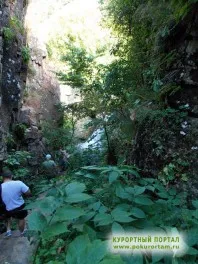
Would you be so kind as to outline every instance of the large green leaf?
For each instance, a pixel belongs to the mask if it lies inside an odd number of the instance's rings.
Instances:
[[[197,232],[197,228],[193,228],[189,230],[188,230],[186,234],[186,242],[188,246],[193,246],[197,244],[198,243]]]
[[[167,205],[167,200],[159,199],[156,201],[155,200],[155,204]]]
[[[169,189],[168,192],[170,195],[175,196],[177,192],[176,190],[177,189],[173,187]]]
[[[31,203],[26,206],[26,209],[41,209],[42,213],[46,213],[49,214],[53,212],[60,204],[60,200],[58,199],[54,199],[54,197],[52,196],[47,196],[37,200],[36,201]]]
[[[113,222],[113,220],[110,214],[102,213],[100,213],[96,215],[94,219],[94,222],[97,222],[98,227],[99,226],[108,225]]]
[[[96,179],[96,175],[95,175],[92,173],[87,173],[83,176],[86,178],[92,179]]]
[[[47,197],[46,197],[40,201],[38,208],[42,210],[40,211],[45,214],[52,214],[55,210],[60,204],[61,203],[58,199],[54,199],[54,197],[53,196],[49,196]]]
[[[139,229],[150,229],[152,228],[153,230],[154,226],[154,225],[152,221],[150,221],[143,219],[136,219],[136,221],[134,221],[133,226]]]
[[[113,223],[113,219],[110,217],[109,217],[105,220],[99,221],[97,225],[98,226],[107,226]]]
[[[141,194],[144,193],[144,192],[146,188],[145,187],[135,186],[134,187],[134,195],[136,196]]]
[[[134,188],[132,187],[126,187],[125,190],[126,192],[131,194],[134,195]]]
[[[140,176],[140,175],[136,170],[132,169],[128,170],[128,172],[129,173],[137,177],[138,179]]]
[[[94,221],[98,222],[96,221],[102,221],[112,216],[109,214],[103,213],[99,213],[94,217]]]
[[[169,198],[169,194],[166,192],[160,192],[156,194],[161,198],[168,199]]]
[[[72,224],[72,228],[78,230],[76,231],[82,233],[83,231],[83,229],[84,225],[82,224],[76,224],[76,221],[74,225],[74,223]]]
[[[137,170],[130,168],[122,168],[121,166],[120,171],[123,172],[127,172],[125,173],[131,174],[137,177],[138,179],[140,177],[139,172],[138,174]]]
[[[153,184],[154,187],[161,192],[162,192],[166,193],[166,189],[161,183],[157,182],[158,183]]]
[[[130,211],[132,215],[138,218],[145,218],[146,217],[144,212],[140,209],[135,207],[133,207],[131,211]]]
[[[131,205],[125,203],[122,203],[118,204],[115,208],[115,209],[119,209],[125,211],[129,211],[131,207]]]
[[[127,223],[133,221],[135,220],[129,216],[130,214],[125,211],[123,211],[119,209],[114,209],[111,213],[111,214],[113,218],[116,222]]]
[[[156,181],[156,179],[152,178],[143,178],[143,180],[149,183],[152,183]]]
[[[116,189],[116,196],[119,197],[123,199],[130,199],[131,197],[132,196],[128,193],[126,191],[122,186],[121,184],[117,184]]]
[[[115,234],[123,234],[124,236],[125,231],[123,227],[118,223],[114,222],[112,226],[112,233]]]
[[[149,183],[148,182],[141,178],[138,180],[138,184],[145,186]]]
[[[111,171],[109,174],[109,182],[110,184],[117,180],[117,178],[121,175],[116,171]]]
[[[47,225],[47,221],[44,215],[37,211],[33,211],[28,217],[28,225],[30,230],[39,231],[43,231],[44,229]]]
[[[107,216],[109,216],[109,214],[103,213],[99,213],[94,217],[94,221],[102,221],[100,220],[106,219]]]
[[[196,209],[192,214],[197,220],[198,218],[198,209]]]
[[[92,171],[102,171],[106,169],[109,169],[109,167],[101,167],[93,165],[94,166],[86,166],[82,167],[82,169]]]
[[[80,176],[85,176],[83,175],[87,172],[81,171],[79,171],[75,173],[75,175]]]
[[[194,207],[198,209],[198,200],[193,200],[192,203]]]
[[[99,263],[102,264],[125,264],[125,262],[123,262],[123,260],[119,257],[121,256],[115,256],[117,255],[113,256],[109,256]]]
[[[148,199],[150,198],[144,197],[136,197],[134,201],[135,201],[135,203],[143,205],[152,205],[153,204],[152,200]]]
[[[83,209],[67,205],[59,208],[58,208],[53,219],[53,222],[60,221],[66,221],[75,219],[83,215],[85,215],[85,211]]]
[[[69,184],[68,184],[65,189],[66,191],[67,196],[70,196],[71,194],[82,193],[86,188],[85,184],[77,182],[73,182]]]
[[[97,176],[91,173],[87,173],[86,171],[78,171],[80,172],[76,172],[75,175],[80,176],[82,176],[88,178],[95,179],[96,177]]]
[[[108,251],[107,243],[106,241],[94,240],[87,248],[87,249],[84,256],[85,261],[83,262],[86,264],[96,264],[100,263],[100,262],[104,257],[107,253]]]
[[[39,208],[39,205],[41,201],[37,200],[37,201],[29,203],[29,204],[25,206],[25,210],[26,208],[27,210]]]
[[[94,211],[98,211],[101,206],[101,202],[99,201],[95,203],[91,203],[88,207],[89,209],[93,209]]]
[[[66,257],[66,263],[69,264],[82,264],[84,260],[82,259],[83,251],[85,251],[87,247],[87,246],[90,242],[88,235],[82,235],[77,237],[69,244]]]
[[[164,258],[164,254],[162,253],[158,254],[160,253],[156,254],[157,253],[154,254],[153,252],[152,257],[152,264],[157,263]]]
[[[123,256],[124,263],[129,264],[141,264],[145,263],[143,261],[143,256],[142,254],[138,252],[138,253],[132,255],[128,255],[127,257],[127,255]]]
[[[89,212],[84,215],[80,217],[78,221],[81,223],[84,223],[88,221],[94,217],[96,213],[97,212],[91,211]]]
[[[99,213],[104,213],[108,211],[108,208],[102,205],[99,209]]]
[[[194,255],[198,256],[198,250],[192,247],[189,247],[187,253],[185,254],[190,255]]]
[[[124,189],[127,191],[127,192],[136,196],[141,194],[144,193],[144,192],[146,188],[144,187],[139,186],[136,186],[132,187],[128,187]]]
[[[93,229],[88,225],[84,224],[83,229],[84,233],[87,234],[90,240],[91,241],[95,240],[97,236],[97,234],[95,230]]]
[[[80,202],[85,201],[92,198],[90,195],[83,193],[74,193],[76,194],[72,194],[67,197],[66,197],[65,201],[69,203],[76,203]]]
[[[183,202],[180,198],[174,198],[176,199],[172,199],[173,206],[174,205],[176,206],[179,205]]]
[[[43,238],[46,239],[50,239],[58,235],[68,232],[70,232],[67,228],[67,223],[61,222],[63,223],[56,223],[51,225],[46,228],[42,235]]]
[[[152,185],[148,185],[147,184],[146,189],[151,191],[154,192],[155,191],[155,187],[151,186]]]
[[[90,243],[90,241],[87,235],[83,235],[78,237],[72,241],[69,245],[67,252],[66,261],[67,264],[98,264],[104,257],[107,253],[107,243],[99,240],[95,240]]]

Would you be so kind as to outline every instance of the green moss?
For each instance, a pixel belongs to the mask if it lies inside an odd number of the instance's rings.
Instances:
[[[16,17],[14,16],[10,18],[9,23],[7,27],[3,27],[3,35],[5,40],[8,44],[12,42],[17,36],[18,34],[23,35],[24,33],[24,28],[22,22]]]
[[[24,27],[22,23],[16,16],[12,16],[9,21],[9,27],[15,31],[17,33],[24,34]]]
[[[27,64],[29,61],[31,56],[30,55],[30,51],[29,47],[25,46],[23,46],[21,50],[21,54],[22,56],[23,62]]]
[[[3,27],[3,34],[4,38],[7,43],[11,43],[13,41],[15,37],[15,33],[14,32],[11,28],[7,27]]]

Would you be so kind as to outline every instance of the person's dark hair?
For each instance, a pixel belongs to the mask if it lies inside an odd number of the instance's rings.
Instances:
[[[4,172],[0,175],[4,178],[10,179],[14,176],[13,175],[11,171],[6,171]]]

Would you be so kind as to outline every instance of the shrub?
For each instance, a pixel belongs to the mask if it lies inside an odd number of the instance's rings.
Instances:
[[[7,158],[4,162],[4,165],[14,173],[15,178],[20,180],[29,175],[30,172],[28,168],[27,167],[28,163],[28,159],[32,158],[31,157],[30,153],[26,151],[15,151],[17,152],[10,153]]]
[[[82,259],[87,261],[83,263],[107,263],[129,263],[124,255],[117,255],[113,256],[107,251],[106,242],[107,234],[118,232],[145,230],[156,230],[163,229],[165,233],[169,229],[187,231],[188,235],[189,249],[182,255],[178,255],[175,251],[170,257],[171,261],[176,259],[178,263],[196,263],[197,258],[195,254],[196,250],[196,239],[193,239],[193,230],[196,230],[198,224],[197,217],[197,201],[193,201],[188,206],[186,193],[180,193],[173,187],[166,189],[157,179],[151,178],[141,178],[136,168],[127,166],[117,167],[105,167],[89,166],[81,168],[76,174],[76,179],[71,182],[67,181],[59,183],[54,182],[54,188],[52,185],[43,200],[39,200],[29,205],[29,209],[38,208],[29,215],[28,221],[30,230],[36,232],[40,238],[40,243],[35,258],[35,263],[47,263],[50,261],[58,263],[81,263]],[[139,254],[138,263],[154,263],[155,256]],[[94,257],[98,248],[103,248],[103,252],[97,260]],[[129,255],[129,256],[133,264],[133,255]],[[162,255],[161,260],[167,259]],[[79,250],[72,250],[77,247]],[[90,255],[91,252],[95,253]]]
[[[4,162],[6,165],[12,169],[17,168],[20,166],[24,166],[27,165],[27,161],[31,156],[29,152],[25,151],[15,151],[17,152],[10,153],[7,158]]]
[[[55,123],[45,122],[42,127],[43,135],[46,140],[47,145],[48,145],[51,150],[57,150],[61,147],[64,147],[70,144],[71,142],[72,136],[72,132],[69,126],[66,125],[65,127],[57,127],[57,125]]]

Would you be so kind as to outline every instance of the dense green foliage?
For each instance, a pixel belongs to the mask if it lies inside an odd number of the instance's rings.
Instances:
[[[181,126],[186,120],[188,108],[184,105],[177,109],[170,108],[167,103],[167,96],[182,89],[173,82],[163,82],[163,77],[170,66],[177,58],[177,51],[173,50],[169,53],[164,52],[165,39],[187,13],[196,0],[183,1],[167,0],[158,1],[134,0],[108,0],[100,1],[104,19],[103,25],[111,30],[114,41],[106,43],[97,40],[97,45],[86,46],[87,31],[83,36],[71,30],[57,39],[57,43],[52,41],[48,46],[48,53],[52,59],[58,53],[64,66],[58,74],[59,78],[65,84],[77,89],[83,101],[65,107],[61,105],[61,111],[65,112],[66,125],[63,117],[58,127],[47,124],[43,129],[47,144],[55,151],[60,147],[74,147],[74,131],[77,120],[86,116],[92,117],[95,126],[104,128],[109,153],[116,153],[116,161],[119,165],[115,167],[111,166],[100,167],[96,166],[84,167],[74,174],[64,175],[60,178],[52,180],[48,185],[45,181],[39,184],[36,189],[38,194],[46,192],[44,198],[28,205],[28,209],[34,209],[28,219],[30,230],[39,238],[39,246],[34,259],[35,264],[58,264],[65,263],[69,264],[98,263],[106,264],[137,263],[160,263],[189,264],[197,262],[197,248],[195,235],[198,223],[197,210],[197,201],[186,192],[179,192],[175,183],[188,180],[188,170],[191,162],[188,149],[177,152],[176,148],[171,149],[170,144],[178,142],[182,138]],[[139,230],[161,230],[166,233],[170,230],[176,230],[186,233],[186,243],[189,249],[181,255],[174,253],[170,256],[161,255],[156,257],[150,253],[136,256],[133,252],[127,256],[110,254],[106,246],[107,234],[119,232],[134,232]],[[105,163],[103,159],[94,151],[87,151],[84,156],[75,151],[70,159],[72,169],[85,165]],[[131,158],[129,151],[138,145],[142,148],[135,158],[143,162],[149,162],[156,174],[152,176],[149,170],[149,177],[145,178],[141,176],[145,171],[140,172],[135,166],[126,166],[122,164],[134,164],[128,160]],[[185,139],[189,146],[193,145],[190,132]],[[157,161],[161,162],[159,171]]]
[[[195,263],[197,251],[195,247],[196,243],[195,231],[198,223],[197,212],[197,201],[188,202],[186,193],[178,193],[174,187],[167,189],[157,180],[153,178],[141,178],[137,170],[133,167],[101,167],[91,166],[89,167],[84,167],[74,175],[66,180],[54,181],[47,187],[44,181],[38,188],[38,192],[46,192],[46,196],[42,200],[38,200],[33,203],[29,204],[28,208],[37,208],[37,210],[32,212],[28,218],[29,228],[37,233],[40,243],[34,262],[38,264],[43,263],[57,264],[64,263],[87,263],[119,263],[134,263],[135,259],[140,264],[144,261],[147,263],[162,263],[163,259],[169,263]],[[166,232],[174,227],[187,234],[188,251],[184,252],[183,255],[160,256],[156,262],[156,257],[150,254],[135,256],[131,251],[131,255],[112,256],[107,250],[106,241],[107,234],[119,232],[134,232],[140,230],[160,230]]]
[[[63,126],[59,127],[56,126],[58,125],[51,122],[50,123],[46,122],[42,127],[44,136],[46,141],[46,144],[50,150],[57,150],[61,147],[66,147],[71,142],[72,138],[71,127],[68,125],[67,124]]]
[[[158,109],[163,114],[167,106],[166,101],[168,95],[175,93],[182,88],[173,82],[163,82],[163,78],[165,73],[170,66],[177,58],[177,51],[173,50],[169,53],[164,52],[165,40],[184,16],[186,15],[195,1],[152,1],[128,0],[124,1],[118,0],[110,0],[106,1],[101,1],[101,8],[103,15],[103,26],[109,28],[113,37],[113,41],[102,41],[88,45],[86,41],[87,32],[76,32],[71,30],[63,37],[58,39],[57,44],[50,42],[51,52],[55,51],[59,53],[60,58],[65,67],[58,74],[61,81],[65,84],[77,89],[83,101],[74,104],[76,117],[85,116],[96,118],[98,125],[104,127],[107,135],[108,150],[115,149],[117,157],[123,156],[123,151],[127,146],[131,147],[131,141],[137,132],[137,127],[148,118],[155,115],[155,110]],[[164,127],[164,132],[169,134],[169,130]],[[105,121],[107,115],[112,117]]]
[[[4,170],[8,170],[7,169],[11,170],[14,176],[14,179],[23,180],[25,179],[23,178],[29,176],[30,172],[28,168],[28,159],[32,158],[31,157],[30,153],[26,151],[17,151],[15,152],[11,152],[8,156],[6,160],[4,162],[4,166],[5,164]]]
[[[69,85],[79,88],[80,92],[84,99],[84,103],[87,108],[93,108],[98,113],[104,112],[107,113],[122,108],[134,108],[134,104],[150,100],[157,100],[160,92],[170,92],[170,90],[178,89],[178,87],[165,87],[161,81],[164,71],[175,58],[175,53],[164,54],[162,50],[163,46],[163,38],[168,35],[178,22],[186,13],[192,0],[188,2],[184,5],[183,1],[161,1],[157,3],[154,1],[132,1],[110,0],[103,3],[102,7],[104,14],[105,25],[111,29],[118,43],[112,43],[111,52],[111,60],[104,56],[107,52],[108,46],[103,45],[93,52],[85,46],[83,39],[79,36],[68,35],[68,40],[62,45],[61,50],[62,58],[67,64],[67,69],[63,72],[59,73],[60,80]]]

